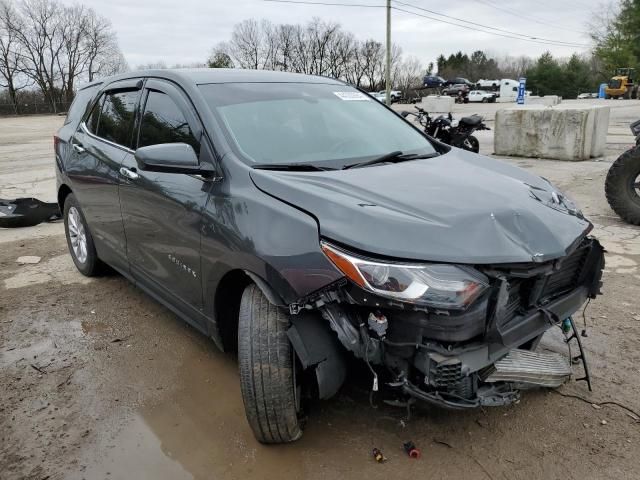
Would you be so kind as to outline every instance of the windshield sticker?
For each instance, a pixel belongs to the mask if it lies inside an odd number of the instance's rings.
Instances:
[[[367,96],[360,92],[354,91],[341,91],[337,92],[333,92],[337,97],[343,100],[348,101],[368,101],[369,99]]]

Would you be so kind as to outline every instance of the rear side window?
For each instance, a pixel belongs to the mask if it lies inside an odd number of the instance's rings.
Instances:
[[[197,154],[199,153],[199,143],[196,139],[184,115],[175,102],[167,94],[156,91],[149,91],[141,124],[138,147],[168,143],[186,143],[192,146]]]
[[[64,123],[66,125],[73,122],[77,125],[83,116],[99,85],[97,84],[78,91],[71,105]]]
[[[97,132],[98,122],[99,120],[102,103],[104,99],[104,93],[100,98],[94,105],[90,114],[85,123],[88,131],[94,134]]]
[[[126,147],[131,147],[131,137],[134,115],[139,96],[140,90],[117,91],[107,92],[104,100],[96,133],[96,135],[104,139]]]

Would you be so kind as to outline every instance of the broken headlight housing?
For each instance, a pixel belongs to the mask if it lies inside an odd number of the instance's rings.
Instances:
[[[349,253],[340,248],[323,241],[321,247],[326,256],[352,281],[364,289],[379,296],[417,305],[446,309],[465,309],[490,287],[487,277],[470,267],[447,264],[414,264],[373,260]]]

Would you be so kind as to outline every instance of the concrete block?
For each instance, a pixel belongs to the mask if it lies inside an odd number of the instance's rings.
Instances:
[[[588,124],[593,126],[591,147],[590,154],[591,158],[601,157],[605,154],[610,115],[610,107],[601,105],[594,104],[582,106],[564,104],[554,107],[557,109],[587,109],[591,118],[589,118]]]
[[[556,95],[548,95],[543,97],[535,96],[525,96],[525,105],[537,105],[554,106],[560,104],[562,100],[562,98]]]
[[[609,107],[577,106],[562,105],[551,107],[540,105],[526,105],[506,108],[497,111],[495,117],[494,150],[496,154],[501,155],[544,158],[573,161],[587,160],[592,157],[600,156],[604,153],[609,117]]]
[[[426,97],[422,97],[421,106],[423,109],[430,113],[432,112],[437,113],[448,113],[452,111],[454,104],[454,98],[449,96],[430,95]]]

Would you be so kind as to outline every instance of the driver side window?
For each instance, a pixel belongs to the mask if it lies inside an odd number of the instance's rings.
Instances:
[[[192,146],[197,155],[199,154],[200,146],[193,133],[184,115],[178,106],[169,95],[152,89],[148,94],[144,112],[141,123],[139,136],[138,147],[168,143],[176,143],[181,142],[186,143]]]

